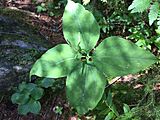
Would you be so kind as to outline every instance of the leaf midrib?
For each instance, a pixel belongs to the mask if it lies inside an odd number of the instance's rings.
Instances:
[[[125,57],[124,58],[125,59],[135,60],[134,59],[138,60],[136,59],[141,60],[142,58],[142,60],[146,59],[150,59],[155,60],[151,57],[147,58],[137,57],[129,57],[131,56],[127,57],[129,56]],[[123,58],[122,56],[116,56],[118,55],[114,56],[100,56],[100,58],[114,58],[118,59],[119,58]]]

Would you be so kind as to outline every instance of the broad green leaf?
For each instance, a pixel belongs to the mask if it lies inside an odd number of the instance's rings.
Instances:
[[[73,1],[69,0],[68,1],[68,3],[65,9],[63,16],[63,33],[65,38],[71,46],[77,49],[78,45],[83,49],[87,50],[87,51],[92,49],[96,44],[98,39],[99,39],[100,30],[98,24],[95,19],[91,12],[87,11],[83,6],[78,3],[74,3]]]
[[[38,114],[41,108],[41,105],[39,101],[35,101],[31,99],[29,102],[23,105],[19,105],[18,108],[18,113],[24,115],[25,115],[30,112],[36,114]]]
[[[26,87],[26,83],[25,82],[21,82],[23,83],[19,84],[18,89],[21,93]]]
[[[108,38],[107,38],[97,47],[95,52],[93,55],[93,60],[95,65],[107,76],[112,77],[121,76],[129,74],[133,74],[145,69],[156,62],[157,62],[157,58],[151,53],[137,46],[133,43],[122,38],[118,37],[110,37]]]
[[[33,83],[26,83],[25,87],[26,86],[25,90],[26,88],[27,92],[30,92],[36,89],[37,87],[37,85]]]
[[[151,5],[149,15],[148,14],[149,19],[149,23],[151,26],[156,19],[157,19],[158,15],[159,7],[159,3],[158,2],[154,2],[154,3],[155,4]]]
[[[11,98],[12,103],[16,104],[14,103],[21,105],[26,103],[26,101],[27,103],[29,99],[29,95],[27,95],[19,93],[16,93],[12,95]]]
[[[42,97],[44,90],[41,88],[37,87],[31,91],[31,95],[33,99],[34,97],[34,100],[38,100]]]
[[[106,79],[102,73],[101,73],[93,66],[81,63],[78,67],[77,65],[73,70],[67,77],[66,85],[67,89],[66,88],[67,97],[70,103],[73,107],[77,109],[78,113],[82,115],[83,114],[84,114],[90,110],[91,110],[97,105],[101,98],[103,94],[106,82]]]
[[[123,110],[125,114],[130,112],[130,107],[126,104],[125,105],[124,103]]]
[[[30,108],[30,112],[36,114],[38,114],[41,108],[41,105],[39,101],[31,101],[29,104]]]
[[[106,116],[104,120],[112,120],[113,116],[114,118],[114,113],[113,112],[109,112],[107,116]]]
[[[35,90],[35,88],[37,85],[33,83],[29,83],[23,82],[20,84],[19,83],[18,90],[21,92],[26,91],[31,92],[34,88]]]
[[[151,1],[152,0],[133,0],[132,4],[129,6],[128,10],[132,10],[131,13],[142,12],[149,8]]]
[[[28,104],[22,104],[24,105],[19,105],[18,108],[18,113],[22,115],[26,115],[29,111],[29,107]]]
[[[60,44],[62,45],[57,45],[57,46],[50,49],[45,53],[43,54],[41,58],[36,61],[32,68],[30,72],[30,76],[35,75],[39,76],[40,77],[55,78],[64,77],[68,75],[68,74],[71,70],[73,66],[77,61],[75,50],[74,52],[69,45],[65,44]]]
[[[37,80],[36,83],[37,84],[41,87],[47,88],[53,86],[54,80],[53,78],[45,78],[41,80]]]

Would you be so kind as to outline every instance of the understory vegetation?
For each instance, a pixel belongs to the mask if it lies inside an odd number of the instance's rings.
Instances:
[[[25,116],[29,113],[32,113],[36,115],[40,114],[42,107],[41,105],[48,93],[56,97],[56,94],[61,94],[60,91],[64,91],[62,96],[66,101],[70,109],[67,111],[60,105],[54,107],[54,111],[60,116],[64,116],[65,120],[137,120],[160,120],[160,37],[160,0],[81,0],[53,0],[32,0],[32,4],[35,5],[35,13],[38,15],[46,15],[51,18],[55,16],[62,16],[62,31],[66,44],[59,44],[46,51],[33,65],[29,77],[28,75],[29,82],[24,81],[18,85],[12,91],[11,99],[12,103],[17,105],[18,113]]]

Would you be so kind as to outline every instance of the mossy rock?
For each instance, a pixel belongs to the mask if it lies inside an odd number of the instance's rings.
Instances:
[[[13,86],[18,86],[18,82],[19,83],[23,81],[29,81],[29,72],[32,66],[36,60],[37,59],[48,49],[52,47],[52,44],[49,42],[42,36],[36,31],[34,27],[27,24],[22,20],[20,19],[23,18],[19,16],[15,18],[14,17],[13,15],[17,16],[16,15],[15,11],[10,12],[10,14],[5,13],[5,9],[0,9],[0,92],[2,91],[6,91],[10,90]],[[21,13],[16,13],[19,14]],[[12,16],[9,15],[11,14]]]

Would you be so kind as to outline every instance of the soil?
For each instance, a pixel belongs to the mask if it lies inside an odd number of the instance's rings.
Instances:
[[[71,111],[65,97],[65,88],[61,88],[55,93],[51,90],[46,89],[46,93],[43,97],[41,101],[42,109],[39,115],[35,115],[30,113],[25,116],[19,115],[17,109],[18,106],[14,104],[13,105],[10,99],[12,92],[7,94],[7,95],[2,93],[0,96],[0,120],[67,120],[71,114],[70,111]],[[3,0],[5,1],[0,1],[0,7],[6,8],[19,11],[26,13],[28,14],[25,14],[30,16],[26,16],[25,21],[37,28],[40,34],[46,38],[46,40],[48,40],[52,42],[53,46],[57,45],[55,44],[65,43],[65,41],[62,34],[61,19],[61,15],[52,17],[50,17],[46,14],[36,14],[35,9],[36,6],[32,4],[30,0],[20,0],[12,1]],[[56,113],[55,111],[55,107],[57,106],[62,107],[62,114]]]
[[[30,113],[24,116],[18,114],[17,108],[18,106],[14,104],[11,103],[10,98],[10,94],[2,96],[1,98],[0,105],[0,120],[68,120],[65,118],[69,118],[70,113],[70,109],[66,101],[65,102],[65,91],[63,90],[60,91],[62,92],[58,92],[58,94],[52,92],[46,91],[45,95],[40,102],[41,102],[42,108],[40,114],[36,115]],[[55,107],[57,106],[62,107],[62,114],[59,114],[55,112]],[[64,97],[62,97],[63,95]]]

